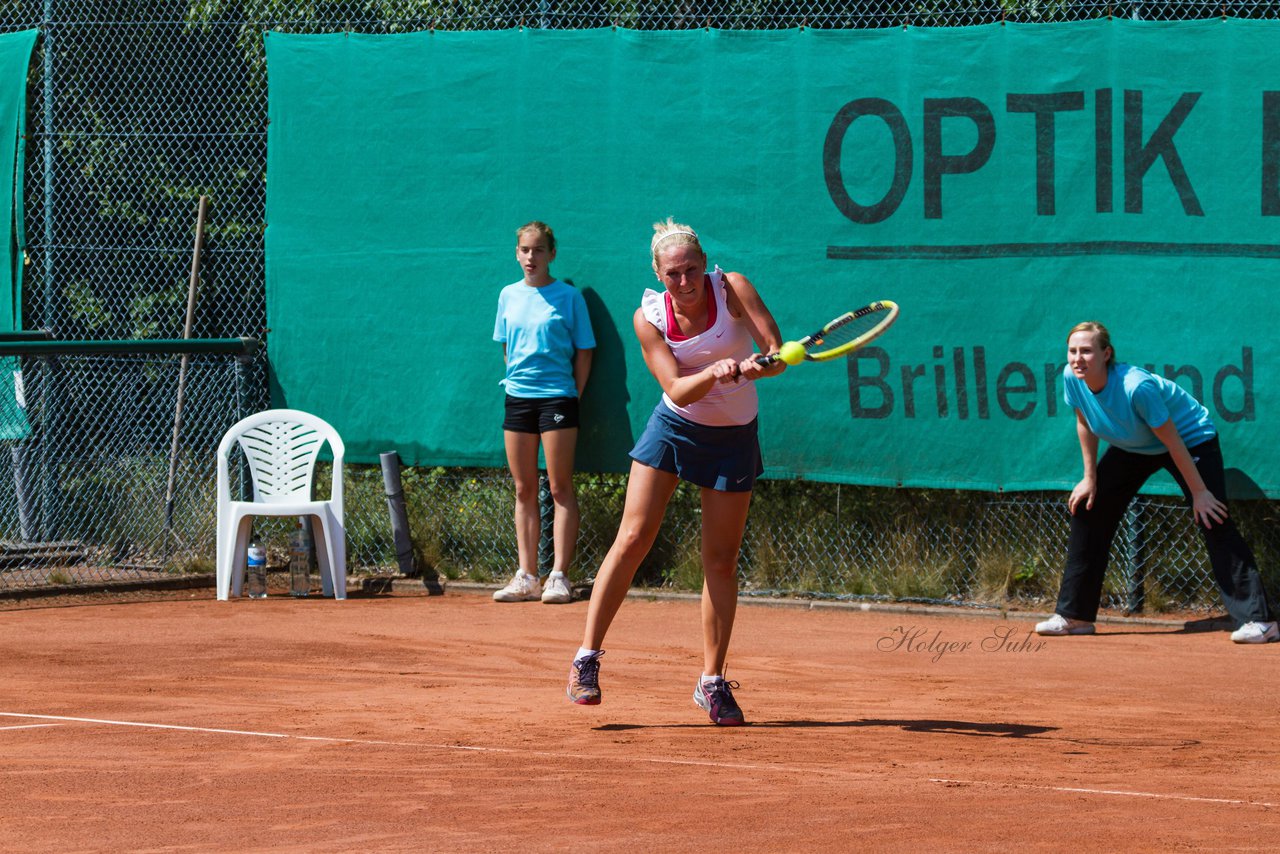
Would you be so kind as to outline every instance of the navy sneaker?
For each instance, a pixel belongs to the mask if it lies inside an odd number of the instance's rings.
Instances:
[[[719,726],[736,726],[745,724],[743,713],[733,697],[732,690],[739,687],[737,682],[726,681],[721,675],[704,682],[700,677],[693,695],[694,702],[709,714],[710,721]]]
[[[601,691],[599,685],[599,677],[600,657],[604,654],[602,650],[576,660],[572,663],[567,690],[567,695],[575,704],[596,705],[601,703]]]

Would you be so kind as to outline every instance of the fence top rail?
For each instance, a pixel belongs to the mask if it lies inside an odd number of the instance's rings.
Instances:
[[[260,343],[257,337],[248,337],[204,339],[129,339],[82,341],[60,340],[5,340],[0,336],[0,356],[40,356],[118,354],[223,354],[251,356],[257,353]]]

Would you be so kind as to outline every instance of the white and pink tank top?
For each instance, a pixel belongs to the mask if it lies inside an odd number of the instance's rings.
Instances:
[[[708,329],[690,336],[687,330],[677,330],[670,312],[670,303],[667,293],[646,289],[642,299],[641,307],[644,317],[663,333],[664,339],[676,359],[680,377],[696,374],[714,362],[727,358],[742,362],[754,353],[754,343],[745,325],[732,317],[727,309],[725,275],[718,266],[706,278],[711,298],[708,307]],[[750,423],[758,414],[758,399],[755,383],[748,381],[715,384],[704,397],[685,407],[677,406],[664,392],[663,403],[674,412],[691,421],[708,426],[735,426]]]

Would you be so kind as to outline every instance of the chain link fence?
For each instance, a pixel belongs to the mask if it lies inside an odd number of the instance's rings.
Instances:
[[[152,581],[213,571],[216,496],[214,450],[231,423],[258,407],[255,388],[262,384],[255,361],[237,357],[191,356],[184,385],[185,406],[178,454],[172,453],[181,358],[134,355],[60,355],[12,359],[16,406],[8,408],[0,424],[9,451],[0,456],[0,589],[52,585]],[[171,469],[175,488],[169,489]]]
[[[576,28],[619,26],[638,29],[939,26],[1076,20],[1115,16],[1149,20],[1280,17],[1280,6],[1270,2],[1022,2],[787,0],[511,0],[263,0],[130,3],[101,0],[17,0],[0,5],[0,30],[41,30],[30,76],[24,190],[28,245],[23,324],[71,340],[181,338],[197,198],[211,197],[194,338],[266,337],[263,250],[266,143],[266,73],[261,36],[264,31],[389,33],[423,29]],[[212,571],[214,548],[214,451],[222,434],[239,416],[269,406],[264,357],[197,357],[190,366],[175,492],[167,488],[180,359],[142,356],[22,358],[24,405],[10,412],[9,454],[0,454],[0,499],[0,588],[141,580]],[[999,604],[1012,599],[1043,601],[1055,592],[1067,534],[1062,496],[884,490],[801,482],[761,483],[742,552],[745,591]],[[451,576],[496,581],[515,569],[511,484],[503,471],[411,470],[403,477],[419,561]],[[1106,604],[1124,608],[1212,607],[1217,595],[1187,513],[1176,501],[1139,500],[1115,550]],[[375,466],[349,470],[347,519],[352,570],[390,572],[396,563],[380,470]],[[681,487],[641,583],[697,588],[697,494]],[[625,483],[618,476],[580,475],[583,522],[576,574],[587,578],[607,550],[621,512]],[[1273,592],[1280,546],[1274,501],[1237,502],[1234,513],[1257,551]],[[288,529],[284,522],[264,524],[261,534],[279,561]]]

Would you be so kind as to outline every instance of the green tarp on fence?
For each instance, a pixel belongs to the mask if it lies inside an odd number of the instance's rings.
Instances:
[[[21,213],[23,209],[22,182],[24,167],[27,78],[32,52],[38,30],[0,34],[0,141],[0,224],[0,316],[0,331],[14,331],[22,327],[21,313],[24,236]],[[19,401],[14,378],[19,367],[17,358],[0,358],[0,439],[25,439],[31,431],[26,415]]]
[[[269,81],[267,280],[270,353],[276,402],[320,413],[340,429],[355,460],[396,448],[410,464],[501,465],[501,354],[490,338],[497,291],[520,276],[513,257],[515,227],[535,217],[552,223],[561,245],[553,271],[585,291],[600,341],[596,370],[585,396],[580,468],[623,471],[631,441],[659,396],[630,328],[643,288],[656,286],[648,259],[649,223],[672,214],[699,229],[713,262],[751,277],[789,337],[798,337],[837,312],[880,297],[899,301],[903,317],[880,345],[836,365],[801,365],[762,389],[762,433],[768,473],[857,483],[1013,490],[1070,486],[1081,468],[1072,420],[1060,400],[1066,330],[1080,319],[1099,319],[1111,326],[1120,359],[1175,375],[1209,405],[1240,481],[1280,496],[1274,280],[1280,270],[1280,25],[1223,19],[1169,24],[1104,20],[1077,24],[862,31],[508,31],[395,35],[266,35]]]

